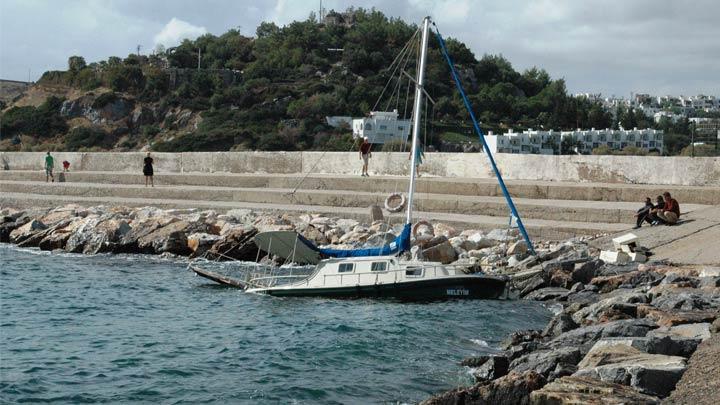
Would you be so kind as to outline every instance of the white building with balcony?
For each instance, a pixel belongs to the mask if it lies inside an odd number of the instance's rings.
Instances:
[[[367,137],[369,142],[375,144],[382,144],[392,142],[405,142],[410,134],[411,120],[398,119],[397,109],[391,112],[371,112],[369,117],[361,118],[352,120],[353,139]]]
[[[622,129],[618,130],[606,129],[597,130],[593,128],[589,130],[559,131],[543,131],[529,130],[517,133],[511,131],[500,135],[495,135],[491,132],[486,136],[486,140],[492,153],[514,153],[545,154],[549,155],[562,153],[562,142],[577,144],[577,153],[590,154],[592,150],[601,146],[606,146],[612,149],[619,150],[631,146],[651,151],[663,152],[663,131],[651,129],[634,129],[630,130]]]

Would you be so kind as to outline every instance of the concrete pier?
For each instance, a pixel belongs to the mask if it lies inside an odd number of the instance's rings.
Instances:
[[[172,207],[190,207],[218,209],[247,208],[270,211],[312,212],[366,220],[368,205],[382,204],[389,193],[407,191],[408,179],[402,172],[407,160],[405,154],[376,153],[370,178],[355,176],[354,153],[279,152],[155,154],[155,188],[145,188],[141,169],[143,153],[70,153],[58,152],[54,154],[58,167],[63,160],[71,161],[71,172],[64,174],[64,182],[46,183],[43,169],[44,153],[2,153],[0,159],[5,170],[0,170],[0,205],[20,206],[53,206],[69,203]],[[625,157],[547,157],[513,155],[499,158],[508,188],[526,225],[534,236],[557,239],[580,235],[621,232],[634,226],[634,213],[644,199],[669,191],[680,201],[683,213],[690,213],[720,202],[718,159],[661,158],[658,170],[647,170],[643,165],[657,162],[650,158],[635,157],[634,167]],[[417,184],[416,205],[417,218],[447,222],[461,228],[491,229],[508,227],[509,212],[496,179],[482,170],[487,160],[483,154],[438,154],[430,155]],[[660,178],[655,175],[667,169],[685,163],[681,184],[637,184],[627,175],[648,173],[647,179],[667,182],[673,177]],[[561,170],[556,177],[577,179],[573,181],[549,181],[555,169]],[[585,172],[579,168],[594,165],[595,169]],[[474,173],[477,177],[462,177],[462,173]],[[506,166],[514,162],[522,165],[518,168]],[[401,221],[402,215],[394,215],[394,220]],[[537,158],[547,159],[539,165]],[[438,173],[455,174],[440,177]]]

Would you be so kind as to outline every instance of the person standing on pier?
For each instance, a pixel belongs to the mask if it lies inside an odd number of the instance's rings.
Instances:
[[[150,155],[149,151],[144,159],[143,173],[145,177],[145,186],[147,187],[149,182],[151,187],[154,187],[153,177],[154,173],[153,164],[153,159]]]
[[[53,183],[54,181],[53,171],[54,167],[54,159],[50,152],[51,151],[48,151],[45,158],[45,162],[46,182],[48,182],[51,178]]]
[[[420,177],[419,167],[422,163],[425,156],[423,146],[420,144],[418,144],[415,153],[416,177]],[[407,160],[411,160],[412,156],[412,151],[410,155]]]
[[[371,156],[371,148],[372,144],[368,142],[368,137],[364,137],[363,142],[360,146],[360,150],[359,151],[360,155],[360,159],[363,161],[362,172],[361,176],[369,176],[368,171],[369,159]]]

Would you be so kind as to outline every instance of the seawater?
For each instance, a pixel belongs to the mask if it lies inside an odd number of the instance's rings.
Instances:
[[[414,403],[442,390],[473,383],[469,370],[457,364],[465,357],[494,351],[506,334],[519,329],[543,328],[551,313],[537,303],[522,301],[451,301],[424,303],[406,303],[383,300],[337,300],[310,298],[279,298],[247,294],[235,289],[219,286],[192,274],[183,263],[146,256],[87,256],[41,252],[0,245],[0,402],[117,403]]]

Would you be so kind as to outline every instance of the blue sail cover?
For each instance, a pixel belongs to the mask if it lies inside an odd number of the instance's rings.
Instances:
[[[326,256],[333,257],[356,257],[379,256],[389,255],[410,250],[410,242],[411,224],[405,224],[402,231],[392,243],[377,247],[346,250],[341,249],[317,248],[318,252]]]

